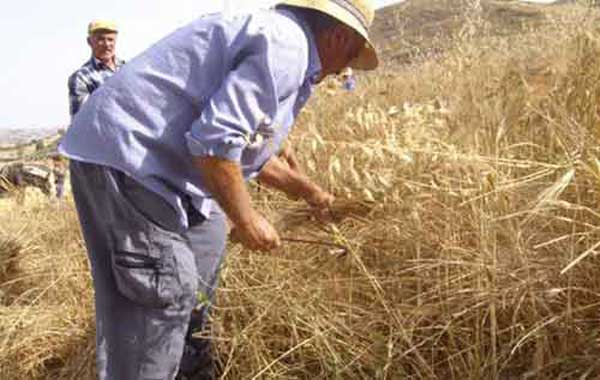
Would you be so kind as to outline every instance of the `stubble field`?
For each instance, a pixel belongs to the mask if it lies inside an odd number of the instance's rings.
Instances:
[[[545,20],[514,34],[493,33],[475,2],[460,15],[462,22],[451,45],[413,64],[388,65],[376,73],[359,77],[359,89],[350,95],[334,86],[324,85],[304,112],[291,140],[308,174],[337,195],[334,224],[317,223],[304,204],[253,186],[256,205],[276,224],[286,244],[270,254],[252,253],[231,244],[213,314],[212,329],[225,379],[591,379],[600,377],[600,260],[597,256],[600,245],[600,31],[597,11],[579,6],[556,7],[544,14]],[[0,199],[0,379],[94,379],[93,299],[85,254],[71,200],[59,205],[33,193],[20,203],[16,198]]]

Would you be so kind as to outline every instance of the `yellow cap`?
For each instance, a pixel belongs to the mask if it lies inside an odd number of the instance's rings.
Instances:
[[[317,10],[326,14],[336,19],[350,27],[360,34],[365,40],[365,45],[358,57],[351,62],[349,66],[355,69],[364,70],[371,70],[376,68],[379,63],[378,57],[375,49],[369,37],[368,31],[374,19],[375,13],[375,8],[372,0],[285,0],[278,3],[293,6]]]
[[[90,22],[88,26],[88,34],[90,35],[98,31],[106,31],[118,33],[118,28],[116,23],[112,21],[104,20],[95,20],[91,22]]]

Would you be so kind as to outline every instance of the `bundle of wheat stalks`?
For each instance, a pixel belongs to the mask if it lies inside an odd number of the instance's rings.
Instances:
[[[262,189],[254,193],[257,205],[278,227],[285,243],[278,251],[266,254],[245,251],[239,245],[231,245],[217,297],[210,334],[215,338],[225,379],[302,379],[306,378],[379,379],[469,378],[476,379],[536,378],[597,378],[600,332],[597,309],[600,303],[599,249],[600,153],[598,148],[600,119],[600,36],[595,13],[572,6],[548,15],[546,23],[529,32],[509,37],[488,36],[475,16],[462,34],[462,41],[440,58],[417,67],[397,67],[360,79],[362,88],[354,98],[323,92],[304,114],[292,140],[308,173],[338,196],[329,221],[318,221],[303,204]],[[23,205],[10,204],[0,215],[0,379],[93,379],[93,318],[90,279],[72,205],[52,206],[41,200]]]

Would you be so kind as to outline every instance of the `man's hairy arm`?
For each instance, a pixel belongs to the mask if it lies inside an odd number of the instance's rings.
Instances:
[[[222,159],[214,157],[194,157],[194,165],[202,174],[205,184],[234,225],[236,236],[247,248],[258,250],[268,250],[280,246],[280,240],[276,231],[267,220],[262,217],[251,205],[251,199],[243,178],[241,168],[237,162]]]
[[[308,177],[298,170],[292,168],[284,163],[280,157],[273,156],[264,166],[257,179],[263,184],[269,187],[282,191],[291,197],[303,199],[312,206],[321,209],[331,206],[333,200],[333,196],[311,181]]]

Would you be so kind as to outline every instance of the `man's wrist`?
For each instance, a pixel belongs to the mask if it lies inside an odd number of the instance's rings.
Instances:
[[[324,192],[323,191],[321,187],[316,184],[309,181],[307,181],[304,190],[300,196],[304,200],[311,205],[318,203],[318,201],[320,194]]]
[[[240,211],[235,220],[231,220],[232,224],[237,228],[242,230],[246,230],[250,228],[254,225],[254,221],[256,212],[253,208],[248,208],[250,209]]]

